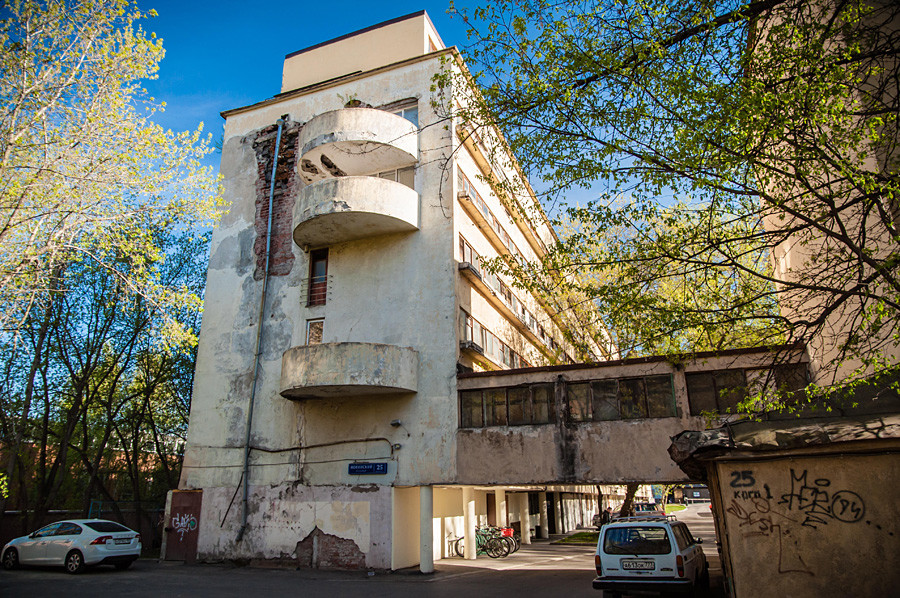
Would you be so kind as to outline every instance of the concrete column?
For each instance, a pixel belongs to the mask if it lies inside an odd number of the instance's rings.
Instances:
[[[521,544],[531,544],[530,512],[529,497],[529,493],[520,493],[520,510],[519,508],[521,527]]]
[[[563,494],[560,492],[553,493],[553,498],[555,506],[555,525],[557,534],[561,534],[565,533],[564,524],[565,520],[563,512]]]
[[[433,490],[432,486],[422,486],[419,488],[420,510],[420,520],[419,524],[420,540],[420,571],[423,573],[434,573],[434,559],[433,544],[434,540],[433,527]]]
[[[539,492],[540,518],[540,538],[545,539],[549,539],[549,529],[547,499],[547,492]]]
[[[475,503],[475,493],[473,487],[463,487],[463,494],[464,518],[465,529],[464,540],[464,550],[465,558],[469,560],[476,560],[476,545],[475,534],[476,526]]]
[[[494,489],[496,509],[497,525],[500,527],[508,527],[508,515],[505,489]]]

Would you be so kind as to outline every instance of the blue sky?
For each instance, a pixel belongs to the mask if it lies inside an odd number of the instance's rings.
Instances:
[[[212,133],[214,140],[221,137],[223,121],[219,112],[261,101],[280,92],[282,61],[286,54],[390,19],[425,9],[447,46],[465,45],[465,26],[460,17],[447,15],[449,0],[426,2],[419,1],[365,2],[346,0],[339,2],[297,0],[293,1],[259,0],[137,0],[143,10],[155,9],[159,16],[143,21],[143,28],[162,37],[166,55],[160,66],[159,79],[147,82],[149,94],[166,103],[165,111],[154,119],[163,126],[178,131],[193,129],[202,121],[206,132]],[[218,167],[218,155],[209,160]]]

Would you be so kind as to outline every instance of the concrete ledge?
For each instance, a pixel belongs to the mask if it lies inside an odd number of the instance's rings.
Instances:
[[[418,154],[418,129],[414,124],[399,116],[382,110],[366,108],[347,108],[320,114],[308,121],[301,130],[299,141],[300,150],[299,173],[307,183],[331,177],[363,175],[406,167],[416,163]]]
[[[417,392],[418,355],[416,351],[408,347],[369,343],[325,343],[294,347],[285,352],[282,359],[281,395],[289,399],[325,398],[342,396],[371,395]]]
[[[301,191],[293,211],[294,241],[301,247],[316,247],[387,234],[418,231],[418,194],[401,183],[369,176],[355,176],[332,179],[325,179],[304,187]]]

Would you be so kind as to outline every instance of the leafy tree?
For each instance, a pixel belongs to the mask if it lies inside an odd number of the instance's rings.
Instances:
[[[211,169],[201,167],[198,160],[212,149],[200,130],[175,134],[153,123],[150,116],[160,108],[142,87],[142,81],[154,77],[164,53],[161,41],[143,31],[138,23],[153,12],[144,14],[124,0],[12,0],[0,14],[0,267],[0,329],[15,330],[33,310],[46,301],[53,284],[55,269],[74,259],[95,260],[130,290],[161,304],[181,301],[181,294],[154,285],[151,270],[162,256],[151,232],[176,225],[210,223],[216,206],[217,184]],[[104,257],[128,256],[128,275]]]
[[[760,343],[808,343],[818,357],[821,379],[868,373],[897,365],[900,324],[900,281],[898,277],[900,201],[898,130],[900,63],[900,4],[886,0],[764,0],[755,2],[690,0],[608,0],[601,2],[500,0],[462,15],[471,26],[467,59],[483,92],[472,94],[454,114],[484,132],[497,125],[509,140],[492,144],[498,155],[514,155],[552,201],[579,188],[592,190],[600,199],[567,207],[574,232],[550,252],[538,272],[518,268],[521,285],[559,285],[560,279],[599,304],[625,353],[732,347]],[[495,183],[506,197],[527,198],[527,191],[505,181]]]
[[[148,493],[148,470],[159,470],[167,488],[176,484],[180,459],[173,447],[185,426],[205,267],[206,240],[194,232],[210,226],[219,206],[217,176],[199,162],[212,148],[200,131],[174,133],[152,122],[153,113],[163,108],[143,89],[143,81],[154,77],[164,53],[161,41],[143,30],[140,23],[154,12],[144,13],[125,0],[10,0],[0,8],[0,344],[4,349],[0,381],[0,446],[11,498],[39,513],[53,507],[86,505],[91,497],[116,498],[110,480],[119,474],[135,501]]]

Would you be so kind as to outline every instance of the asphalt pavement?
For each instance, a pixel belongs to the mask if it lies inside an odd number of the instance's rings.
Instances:
[[[117,571],[109,566],[90,569],[81,575],[69,575],[60,568],[34,568],[0,572],[0,595],[4,598],[59,596],[70,598],[93,598],[107,596],[118,598],[171,597],[209,598],[277,595],[309,598],[366,597],[371,596],[455,598],[467,595],[479,595],[503,598],[578,596],[601,598],[601,593],[592,589],[591,582],[595,576],[592,546],[552,545],[546,541],[535,543],[504,559],[480,558],[473,562],[455,558],[437,561],[435,574],[425,575],[415,572],[374,573],[250,568],[224,564],[189,565],[145,559],[138,560],[128,571]],[[708,506],[701,505],[676,514],[698,536],[704,539],[704,549],[712,565],[718,566],[713,526]],[[721,572],[712,568],[713,590],[702,596],[721,597]]]

